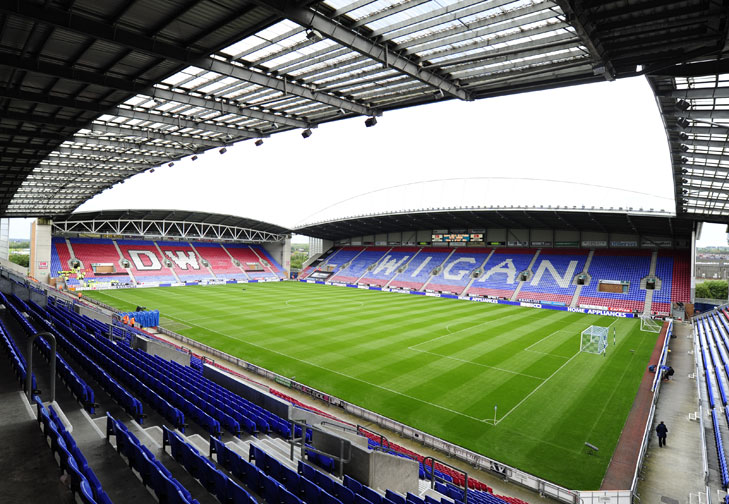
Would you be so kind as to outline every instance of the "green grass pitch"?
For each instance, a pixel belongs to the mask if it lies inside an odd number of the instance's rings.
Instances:
[[[641,332],[636,320],[545,310],[289,282],[197,287],[89,291],[84,294],[125,310],[141,305],[160,310],[162,318],[172,322],[169,329],[313,387],[571,489],[599,489],[658,335]],[[591,325],[611,326],[607,356],[580,353],[580,332]],[[601,448],[597,456],[586,455],[585,441]],[[612,326],[617,330],[617,345],[613,345]]]

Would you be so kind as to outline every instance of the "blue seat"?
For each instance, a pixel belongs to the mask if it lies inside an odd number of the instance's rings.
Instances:
[[[355,497],[355,504],[372,504],[370,501],[361,495],[359,494],[358,493]]]
[[[257,493],[261,490],[262,481],[261,480],[264,476],[257,467],[249,464],[249,470],[247,472],[245,481],[247,486],[253,491]]]
[[[373,504],[382,504],[382,496],[369,487],[367,486],[362,486],[362,490],[361,490],[360,494]]]
[[[233,480],[228,480],[228,497],[230,500],[231,504],[257,504],[255,500],[245,490]]]
[[[358,494],[361,492],[362,486],[360,483],[347,475],[344,475],[343,483],[345,487],[351,490],[354,494]]]
[[[322,491],[320,497],[320,504],[342,504],[342,502],[338,499],[329,493],[325,491]]]
[[[294,493],[283,487],[280,491],[280,495],[282,504],[304,504],[302,500]]]
[[[323,489],[323,490],[331,494],[335,493],[333,487],[334,487],[332,479],[327,476],[319,471],[315,471],[315,475],[314,482]]]
[[[321,490],[315,483],[305,478],[301,480],[300,490],[303,494],[303,500],[308,504],[318,504],[320,498]]]
[[[263,476],[262,480],[263,482],[263,494],[266,501],[270,504],[280,504],[281,501],[280,496],[280,485],[276,481],[271,478],[267,476]]]
[[[96,500],[94,498],[92,490],[87,480],[82,480],[80,486],[80,491],[81,499],[84,504],[96,504]]]
[[[386,489],[386,498],[387,498],[392,501],[396,504],[406,504],[406,498],[388,489],[387,491]]]

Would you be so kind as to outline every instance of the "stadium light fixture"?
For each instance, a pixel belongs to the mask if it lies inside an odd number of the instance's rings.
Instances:
[[[691,123],[690,122],[689,120],[683,117],[679,117],[677,120],[677,124],[682,128],[685,129],[689,127]]]
[[[191,158],[192,161],[196,161],[198,158],[198,156],[197,155],[193,155]]]
[[[174,162],[169,162],[168,165],[168,167],[172,167],[174,166]]]
[[[155,171],[154,167],[153,169],[152,167],[149,171],[149,173],[154,173]]]
[[[306,38],[311,41],[313,42],[317,42],[323,39],[324,38],[322,34],[318,31],[314,29],[310,28],[306,30]]]
[[[683,111],[688,110],[691,106],[691,105],[688,101],[681,99],[679,99],[676,103],[676,107],[681,110]]]
[[[683,132],[682,131],[679,135],[679,137],[682,141],[686,141],[689,138],[687,134]]]
[[[684,144],[681,144],[680,147],[679,147],[682,152],[688,152],[690,150],[688,146]]]
[[[264,143],[262,139],[257,139],[255,142],[255,146],[259,147],[260,146],[264,144],[262,143]]]
[[[309,138],[312,134],[312,133],[311,129],[307,128],[301,134],[304,139],[305,139]]]
[[[370,127],[374,126],[377,124],[377,120],[376,117],[372,116],[374,117],[370,117],[365,120],[365,126],[369,128]]]
[[[225,147],[224,147],[219,150],[219,154],[223,155],[224,154],[227,152],[227,148]]]

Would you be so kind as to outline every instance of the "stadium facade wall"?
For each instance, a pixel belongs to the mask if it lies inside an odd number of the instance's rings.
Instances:
[[[539,247],[604,248],[652,248],[664,249],[677,248],[688,249],[691,245],[690,240],[659,236],[645,236],[627,233],[611,233],[596,231],[584,231],[557,229],[486,228],[483,242],[449,244],[453,246],[464,246]],[[351,246],[382,245],[399,246],[413,245],[430,246],[434,230],[416,230],[355,236],[334,241],[333,246]],[[324,246],[322,251],[326,251],[329,247]]]
[[[291,238],[288,236],[284,242],[263,243],[262,246],[283,269],[284,275],[286,278],[290,278],[291,264]]]

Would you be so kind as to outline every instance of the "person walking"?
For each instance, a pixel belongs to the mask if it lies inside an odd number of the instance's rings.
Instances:
[[[656,428],[657,438],[658,436],[659,442],[659,447],[662,447],[666,445],[666,439],[668,430],[666,425],[661,420],[659,424]]]

